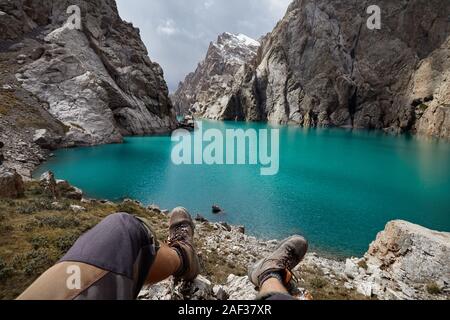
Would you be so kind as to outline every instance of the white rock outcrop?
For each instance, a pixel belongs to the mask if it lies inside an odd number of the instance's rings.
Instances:
[[[432,299],[449,297],[450,293],[450,233],[433,231],[415,224],[400,220],[390,222],[371,245],[367,253],[363,259],[347,259],[345,273],[350,283],[354,284],[359,292],[367,296],[375,296],[381,299]]]

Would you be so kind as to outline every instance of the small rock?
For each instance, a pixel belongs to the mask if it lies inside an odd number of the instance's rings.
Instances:
[[[44,173],[43,173],[40,178],[40,185],[44,190],[47,195],[55,198],[58,197],[56,182],[53,172],[49,171]]]
[[[6,168],[2,166],[0,168],[0,198],[16,198],[20,197],[24,195],[24,186],[22,177],[18,174],[15,170]]]
[[[81,206],[75,205],[71,205],[70,207],[71,211],[75,212],[76,213],[87,211],[85,210],[87,209]]]
[[[369,282],[362,282],[357,285],[357,292],[367,297],[372,297],[373,289],[373,284]]]
[[[147,210],[156,212],[161,213],[161,210],[159,206],[152,204],[153,205],[149,205],[147,208]]]
[[[246,230],[244,226],[238,226],[237,231],[239,232],[237,233],[245,234],[246,232]]]
[[[195,219],[197,221],[201,223],[205,223],[209,222],[208,220],[201,215],[199,214],[198,213]]]
[[[33,60],[37,60],[42,57],[42,56],[45,52],[45,51],[44,47],[37,47],[30,53],[29,57]]]
[[[212,211],[214,214],[218,214],[224,211],[217,205],[213,205],[212,207]]]
[[[174,291],[178,292],[178,297],[183,300],[189,299],[190,300],[211,300],[213,297],[212,284],[209,280],[202,276],[198,276],[194,281],[190,282],[181,282],[177,287],[176,285]]]
[[[53,202],[51,205],[54,210],[60,210],[64,209],[64,207],[61,203],[57,202]]]
[[[359,269],[357,265],[353,260],[349,259],[346,260],[346,261],[344,273],[349,279],[353,279],[357,277],[359,273]]]
[[[226,231],[231,232],[232,230],[232,228],[228,223],[224,222],[220,222],[220,224],[224,229]]]
[[[217,299],[217,300],[224,301],[228,300],[229,299],[229,295],[221,286],[218,291],[215,295]]]
[[[56,183],[57,194],[68,199],[76,200],[81,201],[83,197],[83,193],[82,190],[70,185],[67,181],[63,180],[57,180]]]

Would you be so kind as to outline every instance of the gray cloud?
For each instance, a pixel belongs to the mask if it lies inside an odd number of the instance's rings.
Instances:
[[[198,62],[203,59],[210,42],[216,39],[221,32],[243,33],[256,39],[271,31],[284,14],[291,0],[117,0],[119,11],[123,19],[132,23],[141,30],[141,35],[148,49],[152,60],[159,63],[163,67],[170,90],[174,91],[187,74],[195,69]]]

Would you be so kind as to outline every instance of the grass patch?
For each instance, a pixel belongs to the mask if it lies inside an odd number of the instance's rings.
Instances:
[[[316,276],[317,277],[313,277],[310,282],[312,288],[316,290],[318,289],[322,289],[327,286],[327,282],[324,278]]]
[[[26,182],[25,197],[18,199],[0,199],[0,299],[14,299],[19,295],[40,275],[60,259],[70,248],[82,234],[96,225],[103,219],[113,213],[123,211],[138,215],[148,219],[151,225],[163,241],[167,235],[167,219],[162,219],[160,215],[149,211],[135,203],[127,202],[120,204],[103,204],[96,201],[92,203],[84,203],[74,200],[61,198],[56,200],[50,198],[37,182]],[[86,208],[85,212],[75,213],[70,210],[70,205],[79,205]],[[55,200],[58,204],[54,205]]]
[[[430,282],[432,283],[427,284],[426,289],[429,294],[434,295],[438,295],[442,293],[441,289],[439,287],[435,282]]]
[[[429,107],[428,105],[421,103],[423,104],[421,104],[417,107],[422,111],[426,111]]]
[[[334,280],[330,281],[328,276],[324,275],[323,271],[317,268],[303,267],[296,277],[300,280],[300,286],[308,290],[315,300],[367,300],[369,299],[353,290],[346,289],[344,285],[345,280],[336,276]]]
[[[76,128],[81,131],[84,132],[85,132],[85,129],[79,125],[75,123],[71,122],[70,125],[75,128]]]

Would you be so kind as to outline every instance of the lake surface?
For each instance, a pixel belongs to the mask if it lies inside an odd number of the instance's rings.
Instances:
[[[234,224],[245,225],[248,233],[267,239],[283,238],[296,233],[306,235],[313,249],[342,256],[363,254],[378,232],[382,230],[387,222],[394,219],[404,219],[439,231],[450,231],[450,143],[405,136],[394,137],[378,132],[317,129],[308,130],[295,127],[278,127],[280,131],[280,169],[277,176],[260,176],[260,166],[242,166],[174,165],[171,160],[172,148],[174,144],[168,136],[127,138],[124,144],[56,151],[55,156],[36,171],[36,175],[51,169],[58,178],[68,180],[73,184],[83,189],[88,196],[116,200],[127,198],[137,199],[146,204],[155,204],[168,209],[181,205],[189,209],[194,214],[200,213],[211,221],[224,221]],[[217,128],[223,131],[228,128],[261,129],[269,127],[265,124],[203,122],[204,128]],[[217,217],[210,212],[212,204],[218,204],[227,212]]]

